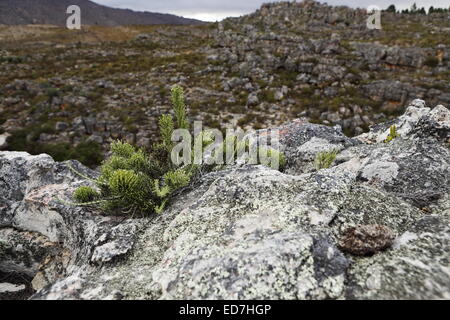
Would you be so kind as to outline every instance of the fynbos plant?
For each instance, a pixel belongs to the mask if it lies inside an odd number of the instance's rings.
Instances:
[[[330,168],[336,158],[337,154],[338,154],[338,150],[334,150],[330,151],[320,152],[316,155],[314,163],[316,170]]]
[[[213,144],[218,144],[217,148],[220,152],[216,154],[218,158],[228,149],[233,161],[237,159],[241,150],[249,147],[248,142],[242,142],[236,137],[227,138],[223,144],[221,139],[216,140],[211,131],[199,130],[193,140],[190,136],[182,87],[175,86],[172,90],[172,101],[174,116],[169,114],[161,116],[159,120],[160,142],[153,145],[151,153],[147,153],[143,150],[121,141],[111,143],[111,156],[101,165],[99,178],[94,180],[87,177],[83,177],[94,182],[95,188],[84,186],[77,189],[72,197],[81,205],[96,206],[107,212],[118,212],[131,215],[142,214],[160,213],[177,190],[187,186],[191,181],[192,177],[198,173],[203,162],[195,162],[195,155],[192,151],[192,146],[195,150],[199,150],[203,159],[203,152]],[[285,160],[281,153],[273,149],[258,147],[257,161],[252,164],[259,163],[277,169],[284,166]],[[178,150],[175,141],[181,132],[186,139]],[[183,156],[179,157],[182,150]],[[179,161],[182,157],[184,161]]]
[[[171,137],[174,130],[189,127],[186,118],[186,110],[184,105],[183,90],[179,87],[173,87],[172,92],[172,99],[175,116],[175,123],[171,115],[162,115],[159,122],[161,142],[154,145],[150,154],[125,142],[117,141],[111,144],[112,155],[101,165],[99,178],[95,180],[96,189],[84,186],[77,189],[74,194],[74,198],[81,205],[97,206],[104,211],[110,212],[119,211],[126,214],[149,214],[162,212],[165,206],[175,191],[188,185],[197,168],[196,165],[175,166],[170,160],[170,155],[173,145]]]
[[[390,128],[390,132],[388,136],[384,141],[385,143],[389,143],[390,142],[396,138],[400,137],[401,136],[397,133],[397,129],[395,125],[392,125]]]

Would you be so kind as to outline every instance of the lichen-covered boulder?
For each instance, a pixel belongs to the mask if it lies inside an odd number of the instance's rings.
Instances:
[[[163,294],[161,298],[166,299],[183,299],[187,298],[196,299],[331,299],[341,297],[344,289],[345,273],[348,267],[348,261],[333,244],[321,238],[314,238],[308,235],[297,232],[262,232],[256,231],[246,237],[244,242],[232,242],[230,246],[224,247],[219,245],[202,247],[195,250],[178,262],[175,270],[159,270],[156,281],[162,284]]]
[[[0,152],[0,173],[4,178],[0,187],[3,204],[0,213],[3,228],[16,228],[18,232],[30,231],[45,237],[59,249],[44,262],[33,263],[34,281],[40,289],[32,298],[37,299],[371,299],[448,298],[450,294],[448,262],[450,258],[448,219],[450,215],[449,182],[450,154],[448,140],[448,109],[440,106],[431,109],[416,101],[403,116],[391,123],[377,125],[368,133],[352,139],[345,137],[339,129],[298,121],[281,127],[281,147],[287,158],[286,172],[282,172],[266,167],[239,164],[205,174],[179,194],[162,214],[143,219],[126,219],[63,204],[53,199],[57,196],[69,201],[71,189],[87,182],[67,169],[67,163],[56,163],[47,156],[31,156],[21,153]],[[335,161],[329,169],[316,170],[313,165],[315,153],[332,149],[341,150]],[[388,143],[384,142],[393,123],[397,124],[399,136]],[[47,285],[42,281],[47,273],[58,276],[48,277]],[[72,163],[79,170],[92,175],[79,165]],[[348,238],[344,246],[339,242]]]
[[[88,267],[91,260],[98,262],[108,261],[129,251],[135,240],[134,233],[129,234],[125,226],[129,223],[119,224],[124,218],[116,217],[105,217],[81,208],[64,204],[61,199],[69,200],[73,191],[81,185],[91,184],[71,169],[77,170],[80,174],[95,177],[96,173],[76,162],[57,163],[49,155],[32,156],[24,152],[0,152],[0,272],[12,272],[33,277],[33,288],[38,290],[63,277],[75,269]],[[120,249],[112,246],[107,254],[101,254],[101,246],[117,242],[121,243]],[[136,225],[143,224],[139,220]]]

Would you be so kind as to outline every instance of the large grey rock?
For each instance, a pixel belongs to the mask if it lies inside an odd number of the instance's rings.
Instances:
[[[348,265],[347,259],[331,244],[320,238],[315,239],[308,235],[296,232],[270,232],[266,234],[258,230],[245,237],[245,241],[233,241],[227,248],[220,245],[200,247],[177,263],[178,267],[174,271],[173,275],[167,270],[160,270],[159,277],[156,281],[162,284],[163,294],[161,298],[166,299],[182,298],[205,299],[300,299],[313,298],[317,299],[334,298],[341,296],[344,288],[344,275]]]
[[[48,155],[32,156],[23,152],[1,152],[0,157],[0,254],[1,258],[0,271],[22,273],[28,276],[35,276],[34,286],[39,289],[65,275],[68,271],[81,267],[88,268],[91,259],[97,262],[106,262],[127,252],[135,242],[133,234],[129,235],[125,226],[134,222],[118,223],[124,218],[99,216],[82,208],[62,204],[61,199],[70,199],[70,195],[78,186],[90,184],[70,169],[69,165],[83,175],[95,177],[97,173],[86,168],[77,162],[57,163]],[[101,254],[101,247],[114,242],[123,244],[117,248],[112,245],[107,254]],[[137,221],[135,225],[140,225],[142,221]]]
[[[449,249],[450,184],[449,180],[450,156],[448,140],[448,109],[441,106],[431,109],[416,101],[403,116],[392,122],[373,127],[369,133],[352,139],[345,137],[339,127],[333,128],[297,121],[281,127],[281,147],[287,158],[286,172],[280,172],[263,166],[231,165],[224,170],[207,173],[179,194],[164,214],[140,220],[125,220],[52,201],[57,196],[67,200],[75,186],[87,183],[67,169],[67,163],[56,163],[46,155],[32,156],[22,153],[0,152],[1,195],[3,204],[0,214],[1,227],[33,232],[47,238],[65,254],[48,255],[62,269],[58,275],[51,264],[41,264],[33,282],[40,289],[33,297],[37,299],[351,299],[371,299],[448,298],[450,294]],[[388,241],[372,250],[373,256],[357,257],[340,251],[338,243],[346,231],[355,227],[365,230],[371,225],[383,225],[389,232]],[[331,168],[316,171],[312,166],[316,152],[337,149],[341,151]],[[390,126],[395,123],[401,136],[388,143],[383,143]],[[78,164],[71,162],[84,174],[96,175]],[[398,236],[392,245],[393,234]],[[43,279],[50,279],[45,287]]]

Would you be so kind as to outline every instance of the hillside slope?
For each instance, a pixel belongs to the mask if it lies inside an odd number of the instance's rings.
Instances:
[[[126,9],[116,9],[100,5],[87,0],[0,0],[0,24],[11,25],[36,24],[48,24],[61,26],[65,26],[67,17],[66,10],[70,5],[77,5],[81,8],[82,18],[82,24],[87,25],[117,26],[118,25],[150,25],[161,24],[182,25],[201,24],[201,21],[190,19],[168,14],[145,12],[137,12]]]

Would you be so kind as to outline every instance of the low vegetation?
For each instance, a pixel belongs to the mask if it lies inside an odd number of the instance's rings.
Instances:
[[[187,129],[189,125],[186,119],[186,111],[184,103],[183,90],[179,87],[173,87],[172,92],[172,100],[175,119],[170,115],[162,115],[159,122],[161,138],[161,142],[154,145],[151,153],[146,153],[143,149],[137,148],[126,142],[118,141],[111,144],[111,156],[104,161],[100,169],[100,177],[95,180],[96,189],[85,186],[78,188],[73,195],[75,200],[81,204],[97,206],[103,211],[134,215],[136,214],[161,213],[175,191],[189,184],[191,177],[196,173],[197,165],[176,166],[171,160],[171,153],[173,145],[171,138],[174,129]]]
[[[34,126],[28,127],[15,131],[8,139],[8,149],[16,151],[24,151],[34,155],[45,153],[51,156],[55,161],[63,161],[72,159],[77,160],[90,167],[93,168],[99,165],[103,159],[103,151],[101,145],[94,141],[83,141],[75,145],[67,142],[47,143],[42,143],[38,141],[40,134],[53,132],[53,129],[45,125],[43,126]]]
[[[330,168],[333,163],[334,162],[339,151],[335,149],[336,150],[320,152],[316,155],[314,162],[314,163],[316,170]]]
[[[400,137],[400,134],[397,133],[397,129],[395,125],[392,125],[390,128],[390,132],[388,136],[384,141],[386,143],[388,143],[392,141],[396,138]]]
[[[114,212],[133,216],[137,214],[142,215],[162,212],[168,202],[178,190],[187,186],[199,171],[200,166],[191,162],[187,164],[177,164],[171,159],[174,146],[172,138],[175,129],[189,129],[189,124],[186,117],[186,110],[183,91],[181,87],[175,85],[172,89],[172,101],[174,117],[170,114],[162,115],[159,120],[160,142],[153,145],[150,154],[140,148],[135,147],[128,143],[120,141],[116,141],[111,144],[111,156],[101,165],[99,178],[93,179],[80,175],[94,182],[95,187],[85,186],[79,187],[72,196],[79,205],[94,206],[108,213]],[[260,163],[277,168],[279,163],[284,167],[285,160],[282,154],[274,150],[259,148]],[[195,136],[194,143],[200,143],[204,149],[214,142],[212,135],[206,130]],[[233,147],[237,150],[243,146],[234,136],[234,142]],[[225,149],[227,145],[227,139],[217,150]],[[233,157],[238,153],[233,152]]]

